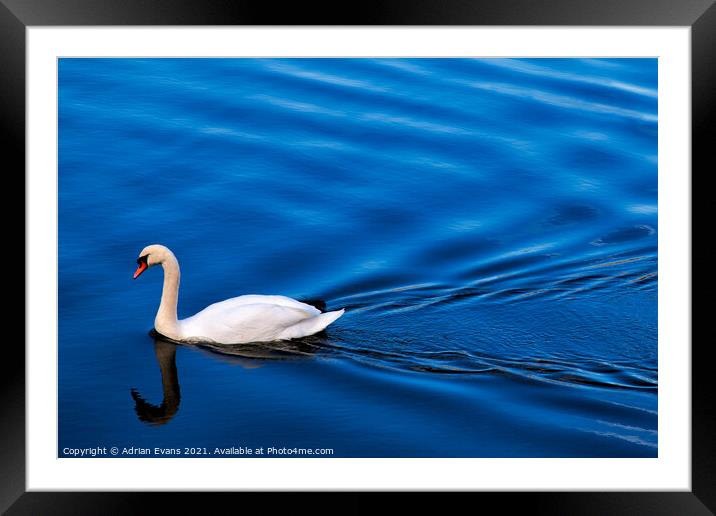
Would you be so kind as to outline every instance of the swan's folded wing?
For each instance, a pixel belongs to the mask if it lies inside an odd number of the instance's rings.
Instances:
[[[232,298],[212,304],[207,309],[215,309],[235,308],[240,306],[260,304],[277,305],[301,310],[306,312],[310,315],[319,315],[321,311],[310,305],[285,296],[273,295],[258,295],[250,294]]]
[[[342,309],[337,311],[326,312],[314,317],[310,317],[287,328],[280,336],[281,339],[290,339],[303,337],[311,335],[323,330],[329,325],[337,319],[342,316],[345,311],[346,310]]]
[[[183,331],[190,335],[194,335],[201,339],[227,344],[277,340],[286,328],[312,317],[310,313],[302,309],[274,304],[254,303],[256,304],[243,304],[219,308],[214,306],[212,310],[205,310],[189,318],[182,321]]]
[[[256,298],[256,303],[278,305],[290,308],[298,309],[308,313],[310,315],[317,315],[321,314],[321,311],[315,307],[310,305],[285,296],[273,295],[247,295],[241,297],[251,297]]]

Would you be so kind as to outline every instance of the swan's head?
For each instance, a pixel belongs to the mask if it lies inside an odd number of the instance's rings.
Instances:
[[[176,260],[172,251],[163,245],[155,244],[146,247],[140,252],[137,261],[138,268],[136,270],[133,277],[135,279],[148,268],[164,262],[169,259],[173,259]]]

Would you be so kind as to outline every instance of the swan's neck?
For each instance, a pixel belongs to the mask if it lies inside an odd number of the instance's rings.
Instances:
[[[176,340],[180,340],[180,335],[177,315],[178,293],[180,278],[180,271],[177,259],[173,255],[162,261],[162,266],[164,270],[164,280],[161,301],[155,320],[155,327],[156,331],[165,336]]]

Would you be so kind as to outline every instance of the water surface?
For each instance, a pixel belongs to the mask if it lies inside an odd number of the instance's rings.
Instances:
[[[656,457],[657,451],[657,61],[648,59],[60,59],[59,70],[59,449],[96,447],[197,448],[331,449],[334,457]],[[136,254],[149,243],[163,243],[175,252],[183,269],[178,316],[186,318],[211,303],[248,292],[325,300],[328,309],[346,308],[346,314],[320,335],[293,342],[232,347],[183,346],[157,340],[149,334],[161,292],[162,270],[152,269],[133,282]]]

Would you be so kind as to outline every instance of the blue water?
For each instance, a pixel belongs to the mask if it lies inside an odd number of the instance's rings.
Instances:
[[[59,60],[59,456],[71,456],[71,449],[95,447],[176,448],[182,453],[215,453],[215,448],[277,448],[331,449],[334,457],[657,457],[657,63],[656,59],[63,59]],[[159,267],[131,280],[139,250],[154,242],[172,248],[183,268],[178,315],[184,318],[219,300],[251,292],[325,301],[328,309],[346,308],[346,313],[323,333],[299,341],[226,347],[175,345],[149,335],[163,284]]]

